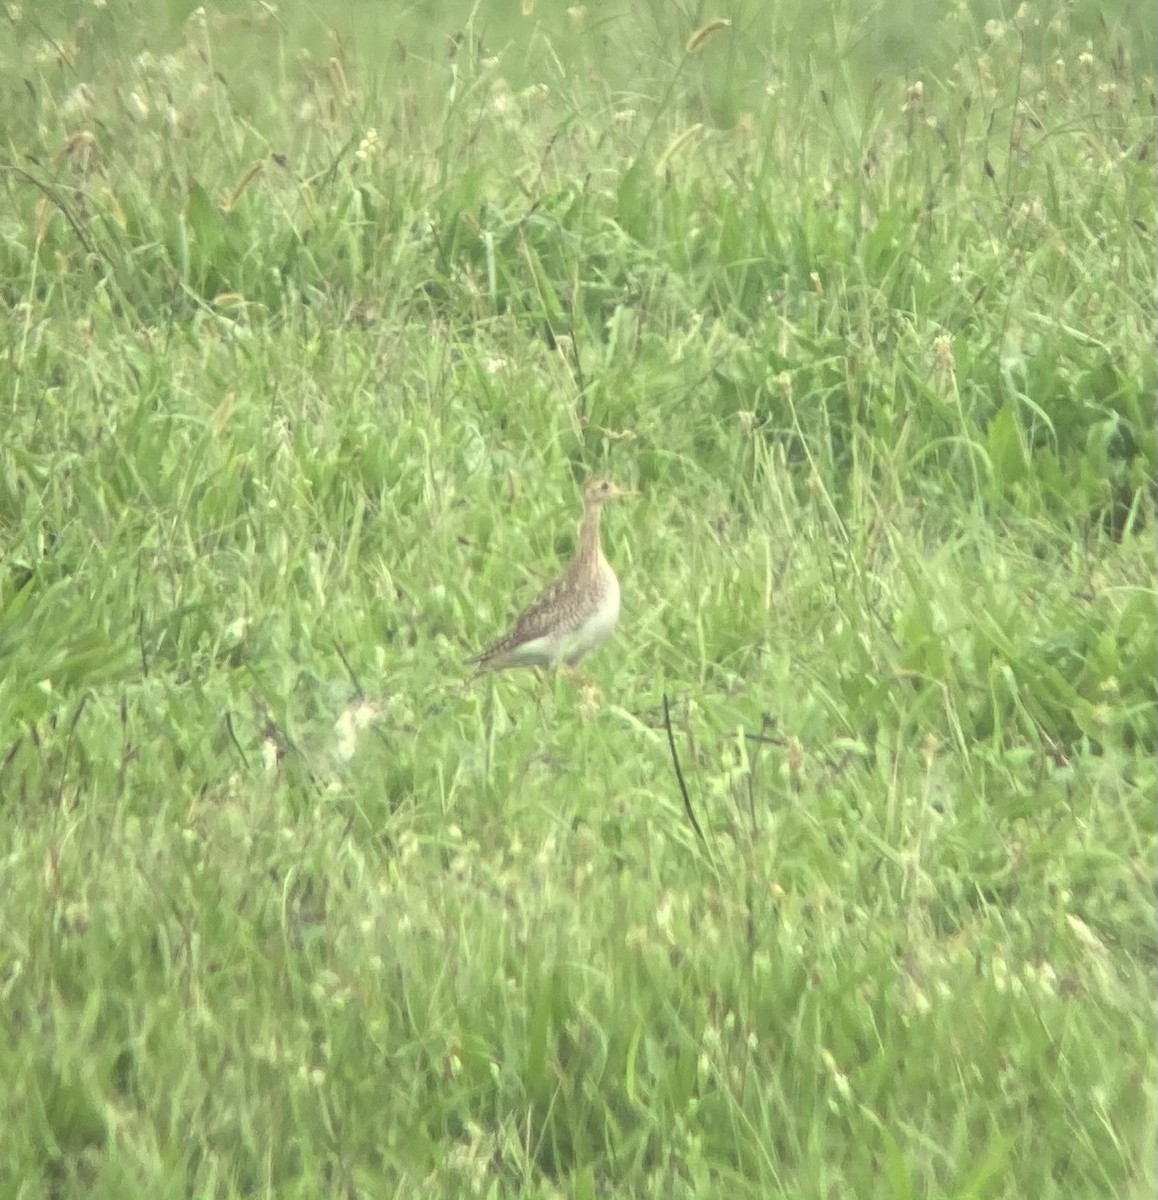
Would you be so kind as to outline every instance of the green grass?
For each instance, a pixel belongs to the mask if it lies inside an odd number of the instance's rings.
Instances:
[[[131,2],[7,6],[0,16],[0,797],[0,1195],[6,1197],[376,1197],[1129,1198],[1153,1195],[1155,1176],[1155,230],[1153,12],[1141,5],[901,5],[539,6],[219,5],[205,15]],[[626,599],[618,637],[589,663],[601,693],[509,675],[466,686],[465,657],[494,637],[572,548],[577,480],[606,471],[644,493],[604,522]],[[661,714],[665,697],[702,843],[685,815]],[[696,27],[719,15],[734,23],[687,53]]]

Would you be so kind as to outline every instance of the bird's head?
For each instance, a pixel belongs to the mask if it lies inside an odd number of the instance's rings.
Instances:
[[[586,507],[600,506],[609,501],[615,500],[636,498],[638,493],[621,487],[610,479],[603,477],[594,477],[585,484],[583,491],[583,499]]]

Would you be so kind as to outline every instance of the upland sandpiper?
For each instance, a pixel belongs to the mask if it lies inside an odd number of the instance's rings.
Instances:
[[[583,513],[576,552],[562,575],[544,589],[516,620],[508,633],[472,660],[479,672],[517,667],[572,667],[611,636],[617,622],[620,606],[620,590],[617,578],[601,547],[600,532],[601,509],[607,501],[634,497],[636,493],[621,488],[607,478],[594,478],[583,489]]]

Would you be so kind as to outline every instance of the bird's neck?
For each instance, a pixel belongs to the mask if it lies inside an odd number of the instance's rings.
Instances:
[[[586,509],[580,527],[576,558],[586,563],[596,563],[602,555],[600,537],[600,523],[602,506],[597,504]]]

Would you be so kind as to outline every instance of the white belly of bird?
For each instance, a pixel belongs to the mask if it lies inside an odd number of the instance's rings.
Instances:
[[[618,582],[613,573],[608,571],[603,593],[598,606],[578,629],[562,636],[556,653],[556,662],[561,661],[570,666],[576,665],[583,657],[603,644],[612,634],[616,626],[620,609],[620,592]]]
[[[502,665],[540,667],[554,669],[562,663],[573,666],[608,639],[616,627],[620,609],[620,591],[618,581],[608,565],[603,580],[599,602],[581,625],[573,629],[559,629],[516,645],[504,654]]]

